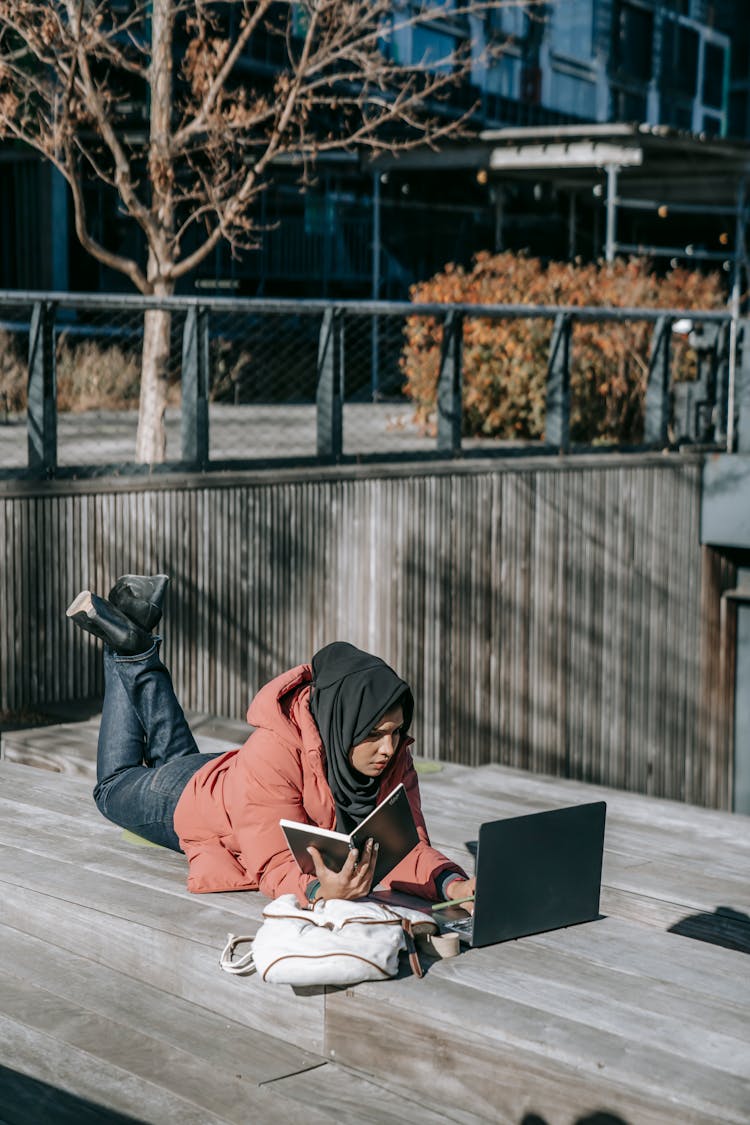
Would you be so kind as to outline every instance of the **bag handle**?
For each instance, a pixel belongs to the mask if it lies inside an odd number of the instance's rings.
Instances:
[[[220,968],[226,972],[236,975],[250,975],[257,971],[254,962],[252,949],[247,953],[234,960],[233,955],[234,949],[241,942],[251,942],[255,939],[249,936],[237,936],[230,933],[227,937],[227,942],[220,956]]]

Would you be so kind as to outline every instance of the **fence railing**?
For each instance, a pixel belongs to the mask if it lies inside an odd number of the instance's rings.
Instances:
[[[640,326],[640,354],[627,358],[642,369],[642,416],[625,440],[609,440],[609,447],[651,449],[689,443],[724,448],[731,400],[738,449],[750,449],[750,321],[741,320],[736,355],[730,353],[729,311],[528,305],[467,305],[200,298],[156,298],[7,291],[0,293],[0,475],[47,477],[133,467],[144,312],[157,308],[171,313],[166,468],[205,469],[265,463],[323,463],[420,457],[449,457],[607,448],[600,432],[581,421],[580,386],[597,378],[597,343],[588,340],[586,379],[579,373],[578,336],[589,325]],[[467,391],[476,395],[477,372],[501,388],[519,361],[497,328],[523,319],[543,326],[535,338],[536,362],[544,366],[536,391],[515,381],[507,394],[525,395],[544,423],[516,438],[497,437],[475,422],[467,433]],[[419,366],[422,380],[433,378],[433,405],[404,394],[410,364]],[[606,381],[588,396],[607,393]],[[477,343],[479,325],[489,328]]]

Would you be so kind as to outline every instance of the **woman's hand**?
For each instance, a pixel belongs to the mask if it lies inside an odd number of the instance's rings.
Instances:
[[[366,896],[370,891],[376,864],[378,847],[370,838],[363,849],[361,862],[357,850],[350,852],[341,870],[336,872],[327,867],[319,850],[312,845],[307,849],[312,858],[316,876],[320,883],[319,896],[325,899],[336,899],[353,900]]]
[[[459,879],[454,880],[449,883],[445,890],[446,899],[454,900],[466,898],[475,894],[476,880],[475,876],[465,880]],[[474,902],[462,902],[461,907],[471,914],[474,910]]]

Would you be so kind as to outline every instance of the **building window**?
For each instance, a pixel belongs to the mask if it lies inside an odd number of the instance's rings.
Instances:
[[[453,53],[455,49],[455,39],[452,35],[426,27],[414,26],[412,36],[412,62],[425,67],[437,73],[450,73],[453,69]]]
[[[528,33],[529,16],[523,4],[511,4],[489,11],[489,24],[492,29],[501,32],[504,36],[512,37],[517,40],[525,38]]]
[[[699,46],[699,35],[695,29],[669,18],[664,20],[662,27],[661,90],[693,99],[697,91],[697,77]]]
[[[593,0],[568,0],[563,5],[552,7],[551,18],[551,48],[553,53],[580,60],[589,61],[593,53]]]
[[[653,68],[653,12],[621,0],[617,7],[613,25],[613,41],[612,54],[615,70],[646,84],[651,79]]]
[[[611,91],[611,101],[612,107],[611,120],[619,122],[644,122],[647,118],[647,100],[645,94],[613,87]]]
[[[727,54],[723,46],[710,42],[705,42],[704,71],[702,100],[705,105],[719,109],[723,108],[725,84],[725,78]]]
[[[552,69],[548,104],[561,112],[585,119],[596,119],[596,88],[593,83],[585,79]]]
[[[491,67],[488,72],[486,88],[488,92],[509,98],[518,98],[520,93],[521,60],[516,56],[504,53]]]

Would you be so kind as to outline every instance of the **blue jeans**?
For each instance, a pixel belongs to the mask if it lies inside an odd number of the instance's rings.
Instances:
[[[111,821],[157,844],[181,851],[173,824],[174,809],[187,783],[196,771],[218,754],[200,754],[175,693],[170,675],[159,656],[160,637],[156,637],[153,646],[145,653],[134,656],[119,656],[106,646],[104,650],[105,691],[97,754],[97,782],[93,795],[100,812]]]

